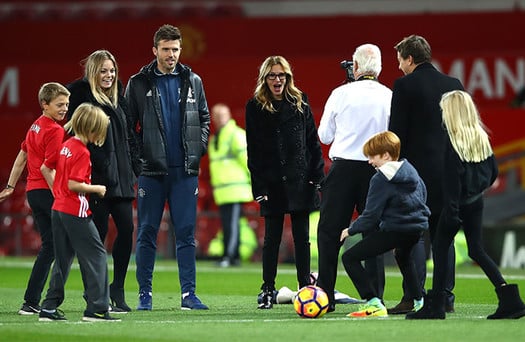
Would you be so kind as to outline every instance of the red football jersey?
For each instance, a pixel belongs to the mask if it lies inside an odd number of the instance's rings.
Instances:
[[[79,193],[72,191],[68,188],[68,181],[71,180],[81,183],[91,184],[91,168],[90,153],[85,144],[81,142],[78,138],[73,137],[63,143],[59,153],[54,184],[53,189],[53,193],[55,198],[52,209],[72,215],[80,217],[88,217],[91,213],[88,202],[88,196],[84,193]]]
[[[31,126],[28,131],[24,140],[21,145],[21,149],[27,153],[27,165],[28,173],[26,190],[43,189],[49,189],[48,185],[40,170],[41,165],[44,164],[51,169],[55,169],[58,156],[58,152],[64,140],[65,134],[64,128],[52,119],[42,114]]]

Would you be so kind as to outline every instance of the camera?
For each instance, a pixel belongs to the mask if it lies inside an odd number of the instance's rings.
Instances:
[[[355,79],[353,73],[353,61],[351,60],[342,60],[340,64],[341,68],[345,70],[346,74],[346,80],[347,84],[349,82],[355,81]]]
[[[348,69],[352,70],[353,68],[353,61],[349,60],[342,60],[340,64],[342,69]]]

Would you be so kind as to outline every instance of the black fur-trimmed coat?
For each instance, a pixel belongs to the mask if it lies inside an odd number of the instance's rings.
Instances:
[[[324,162],[322,156],[322,151],[317,136],[317,131],[310,107],[304,95],[304,109],[302,114],[287,100],[273,102],[277,112],[273,113],[262,109],[261,105],[253,98],[249,100],[246,106],[246,129],[248,152],[248,166],[250,170],[252,183],[252,191],[255,199],[259,196],[268,196],[268,200],[261,202],[261,216],[299,211],[311,211],[319,208],[320,199],[316,187],[324,176]]]

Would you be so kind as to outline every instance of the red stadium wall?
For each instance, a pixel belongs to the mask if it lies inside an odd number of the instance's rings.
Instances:
[[[425,36],[432,45],[435,61],[443,71],[461,78],[486,115],[506,106],[518,88],[525,83],[525,49],[518,38],[524,31],[525,12],[503,13],[364,16],[349,16],[330,18],[230,18],[224,19],[212,18],[140,20],[28,21],[0,22],[2,52],[0,56],[0,103],[1,131],[4,143],[0,169],[9,168],[27,126],[40,112],[36,97],[39,86],[46,81],[70,82],[82,74],[79,62],[95,49],[108,49],[114,53],[120,65],[120,75],[124,82],[143,65],[153,59],[151,50],[153,33],[159,25],[169,22],[181,27],[184,36],[182,62],[190,65],[203,78],[209,105],[221,100],[231,105],[242,124],[244,103],[251,96],[260,63],[267,55],[280,54],[291,60],[297,83],[308,94],[317,119],[321,116],[324,102],[332,89],[344,80],[344,73],[338,65],[341,60],[350,58],[355,46],[369,41],[379,45],[383,52],[383,69],[380,80],[389,86],[400,75],[393,46],[404,36],[415,33]],[[499,116],[488,125],[496,132],[508,130],[508,121]],[[495,141],[505,141],[506,137],[497,135]]]
[[[383,52],[383,69],[380,80],[389,86],[400,75],[393,46],[404,36],[415,33],[425,36],[432,45],[435,61],[444,72],[460,77],[469,91],[473,94],[485,114],[506,106],[518,88],[525,83],[525,49],[518,38],[524,33],[525,12],[510,12],[505,13],[362,16],[350,16],[330,18],[226,18],[197,18],[190,20],[167,18],[156,20],[87,20],[74,22],[66,21],[28,21],[0,22],[2,52],[0,56],[0,104],[1,130],[4,143],[0,169],[7,168],[15,156],[26,127],[40,112],[36,97],[39,86],[46,81],[70,82],[82,74],[79,62],[95,49],[108,49],[114,53],[120,65],[120,75],[124,82],[143,65],[153,59],[151,50],[153,33],[159,25],[169,22],[181,27],[184,36],[182,62],[190,65],[203,78],[209,105],[221,100],[231,105],[242,124],[244,103],[251,96],[260,63],[268,55],[283,54],[292,64],[298,86],[308,93],[315,115],[319,119],[325,101],[332,89],[344,80],[344,73],[338,65],[341,60],[350,58],[355,46],[369,41],[379,45]],[[508,130],[508,121],[499,118],[489,125],[495,132]],[[495,141],[507,140],[498,134]]]
[[[395,79],[403,75],[398,69],[394,46],[402,37],[415,33],[425,36],[432,46],[435,63],[445,72],[459,77],[478,103],[487,126],[492,130],[493,143],[497,146],[524,138],[525,110],[508,109],[508,104],[518,89],[525,84],[525,48],[519,38],[525,33],[525,13],[517,11],[491,13],[351,16],[308,18],[173,17],[159,15],[157,19],[123,19],[119,17],[93,17],[76,20],[62,20],[51,17],[40,19],[21,18],[15,21],[0,21],[0,47],[0,131],[2,139],[2,149],[0,161],[0,183],[5,181],[28,126],[40,113],[37,97],[38,88],[44,82],[57,81],[65,84],[81,76],[80,61],[95,49],[108,49],[115,55],[119,64],[121,78],[124,83],[143,65],[152,60],[152,37],[155,30],[164,23],[171,23],[180,27],[183,33],[183,51],[181,61],[191,66],[203,79],[209,106],[220,101],[231,105],[238,122],[244,124],[244,105],[252,93],[260,64],[267,56],[277,54],[285,56],[292,63],[297,85],[308,94],[316,119],[320,119],[324,103],[332,89],[343,82],[345,75],[339,64],[343,59],[350,59],[355,46],[368,42],[377,44],[383,51],[383,69],[379,80],[391,87]],[[200,206],[204,209],[213,206],[206,180],[207,160],[203,164],[202,191],[209,194]]]

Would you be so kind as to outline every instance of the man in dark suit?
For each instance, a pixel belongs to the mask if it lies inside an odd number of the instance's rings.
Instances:
[[[428,191],[427,204],[431,211],[429,222],[429,237],[432,242],[442,208],[441,171],[443,167],[444,150],[446,135],[442,123],[442,116],[439,104],[442,95],[446,92],[454,90],[465,90],[458,79],[446,75],[437,70],[431,63],[431,49],[424,37],[413,35],[405,38],[395,46],[399,63],[399,69],[406,75],[394,81],[389,129],[398,135],[401,141],[401,157],[405,158],[413,164],[424,181]],[[412,252],[421,285],[424,289],[426,274],[426,262],[427,256],[424,238],[414,248]],[[452,243],[449,252],[449,262],[450,268],[447,272],[446,288],[447,294],[446,308],[447,312],[454,312],[454,296],[452,292],[455,275],[454,271],[455,261],[454,247]],[[400,303],[392,308],[388,309],[388,314],[404,314],[413,310],[413,301],[407,291],[403,280],[404,295]]]

